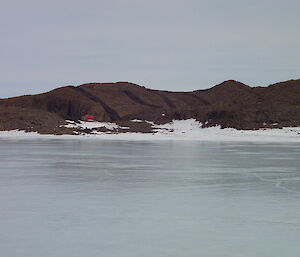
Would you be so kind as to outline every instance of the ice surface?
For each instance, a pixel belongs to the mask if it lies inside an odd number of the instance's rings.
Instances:
[[[168,256],[177,257],[298,257],[300,250],[299,240],[300,234],[300,207],[299,203],[300,173],[300,143],[270,143],[181,141],[175,140],[159,141],[78,140],[50,139],[46,137],[33,137],[29,140],[0,137],[0,255],[4,257],[28,256],[33,257],[91,256],[108,257],[164,257]]]

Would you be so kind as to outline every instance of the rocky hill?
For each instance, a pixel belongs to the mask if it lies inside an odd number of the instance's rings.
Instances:
[[[292,80],[271,85],[267,87],[251,87],[233,80],[228,80],[210,89],[187,92],[173,92],[153,90],[127,82],[107,83],[91,83],[78,86],[66,86],[40,95],[29,95],[0,100],[0,130],[20,129],[30,131],[37,131],[41,133],[74,133],[70,129],[62,128],[66,120],[79,120],[85,114],[93,115],[99,121],[111,121],[124,124],[133,119],[146,120],[158,123],[165,123],[175,119],[183,119],[194,118],[207,126],[221,125],[223,127],[231,127],[239,129],[256,129],[266,127],[300,126],[300,80]]]

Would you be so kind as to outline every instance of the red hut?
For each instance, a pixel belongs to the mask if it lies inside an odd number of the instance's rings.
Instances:
[[[95,121],[95,117],[92,115],[85,115],[82,117],[84,121],[89,121],[90,122]]]

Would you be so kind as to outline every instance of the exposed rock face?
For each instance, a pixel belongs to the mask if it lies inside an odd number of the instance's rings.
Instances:
[[[57,114],[35,109],[15,107],[11,106],[6,107],[0,106],[0,131],[13,130],[18,130],[33,131],[38,131],[43,134],[62,134],[60,133],[69,134],[68,130],[59,126],[65,123],[65,120],[58,116]]]
[[[71,86],[59,88],[44,94],[24,96],[0,100],[0,130],[21,129],[46,133],[73,133],[60,127],[66,119],[77,120],[86,114],[94,115],[98,121],[107,121],[124,122],[136,119],[153,121],[157,123],[165,123],[175,119],[182,119],[195,118],[207,126],[221,125],[223,127],[231,127],[239,129],[256,129],[264,127],[300,126],[300,80],[293,80],[279,83],[265,87],[250,87],[237,81],[229,80],[209,89],[190,92],[171,92],[148,89],[134,84],[125,82],[111,83],[95,83],[85,84],[77,87]]]

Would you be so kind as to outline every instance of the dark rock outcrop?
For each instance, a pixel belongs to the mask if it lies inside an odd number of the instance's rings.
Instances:
[[[250,87],[237,81],[229,80],[209,89],[190,92],[173,92],[153,90],[130,83],[125,82],[109,83],[89,83],[77,87],[71,86],[59,88],[43,94],[23,96],[0,100],[0,130],[23,129],[29,131],[37,131],[43,133],[72,133],[72,131],[61,127],[66,119],[73,120],[79,120],[83,115],[88,114],[94,115],[97,121],[127,122],[133,119],[147,120],[159,123],[165,123],[175,119],[183,119],[194,118],[200,121],[206,126],[220,125],[224,127],[231,127],[239,129],[256,129],[266,127],[300,126],[300,80],[292,80],[271,85],[267,87]],[[149,130],[146,125],[145,130]],[[135,131],[140,130],[135,127]],[[140,129],[143,130],[143,125]]]

